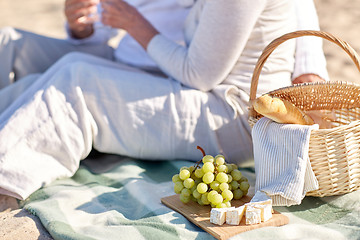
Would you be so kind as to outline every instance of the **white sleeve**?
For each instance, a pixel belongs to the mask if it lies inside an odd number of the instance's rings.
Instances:
[[[330,80],[328,74],[326,67],[326,61],[323,50],[323,39],[318,37],[301,37],[296,39],[296,47],[295,62],[294,71],[292,77],[293,80],[299,76],[303,74],[311,73],[317,75],[326,80]],[[317,14],[313,0],[295,0],[295,3],[297,19],[298,24],[297,29],[300,30],[320,30],[319,23]]]
[[[230,72],[244,48],[254,26],[258,18],[265,7],[266,0],[231,0],[221,1],[217,0],[215,1],[205,1],[201,14],[201,21],[198,23],[196,31],[189,46],[187,47],[181,46],[171,41],[160,34],[153,37],[148,46],[147,51],[158,65],[161,70],[178,81],[187,86],[204,91],[209,91],[222,82]]]

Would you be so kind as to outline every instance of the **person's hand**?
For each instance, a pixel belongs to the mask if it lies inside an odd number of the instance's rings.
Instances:
[[[299,76],[293,80],[293,84],[307,83],[316,82],[324,82],[325,80],[317,75],[315,74],[304,74]]]
[[[140,43],[145,50],[149,42],[158,32],[137,10],[137,9],[126,2],[122,0],[100,0],[103,10],[101,20],[103,24],[115,28],[122,29],[128,32],[134,39]]]
[[[65,5],[64,10],[67,21],[71,32],[74,38],[84,38],[90,36],[93,32],[93,23],[86,21],[88,16],[91,14],[96,13],[96,6],[99,1],[97,0],[65,0]]]

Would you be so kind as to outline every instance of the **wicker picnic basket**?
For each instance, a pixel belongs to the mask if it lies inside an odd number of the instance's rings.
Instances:
[[[321,197],[326,196],[339,195],[354,191],[360,188],[360,86],[354,83],[342,82],[326,82],[322,83],[316,83],[300,84],[279,89],[267,93],[290,101],[299,108],[305,111],[312,110],[320,110],[324,112],[331,112],[336,118],[327,120],[331,126],[326,129],[312,130],[310,137],[309,156],[312,169],[319,183],[319,190],[306,193],[309,196],[316,196]],[[357,54],[347,43],[328,33],[321,31],[296,31],[284,35],[276,39],[265,48],[255,67],[252,79],[250,93],[250,104],[256,97],[257,88],[261,69],[269,56],[280,44],[290,39],[305,36],[315,36],[323,38],[336,44],[342,48],[352,59],[360,72],[359,57]],[[257,113],[252,107],[250,107],[249,116],[249,122],[252,127],[262,116]]]

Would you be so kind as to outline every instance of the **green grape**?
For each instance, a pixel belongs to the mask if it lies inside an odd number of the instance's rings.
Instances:
[[[213,156],[209,155],[207,155],[203,157],[202,160],[203,163],[209,162],[213,163],[214,161],[214,160]]]
[[[188,178],[186,179],[185,179],[183,183],[184,187],[188,189],[192,188],[195,184],[195,182],[192,178]]]
[[[188,203],[190,200],[190,196],[185,196],[181,194],[180,193],[180,198],[181,202],[186,203]]]
[[[195,199],[199,199],[201,196],[201,195],[196,189],[192,192],[192,196],[193,195]]]
[[[234,167],[230,164],[226,164],[226,165],[228,169],[229,174],[231,171],[232,173],[233,168]]]
[[[245,181],[248,182],[248,179],[244,176],[243,175],[239,181],[241,182]]]
[[[221,194],[224,200],[223,200],[224,202],[231,201],[233,199],[233,195],[232,191],[228,190],[226,190],[222,191],[222,194]]]
[[[185,166],[184,166],[180,168],[180,171],[185,170],[189,170],[189,168]]]
[[[227,183],[231,183],[233,180],[232,176],[230,175],[232,174],[228,174],[227,173],[228,179]]]
[[[248,190],[242,192],[244,193],[242,194],[247,195],[248,194]]]
[[[184,169],[180,171],[179,176],[181,180],[184,180],[190,177],[190,171],[188,169]]]
[[[250,184],[246,181],[242,181],[244,182],[241,182],[239,187],[243,192],[247,192],[250,186]]]
[[[211,205],[211,207],[223,208],[227,207],[231,207],[231,199],[240,199],[245,195],[246,195],[250,186],[246,177],[244,177],[236,164],[232,164],[226,163],[225,157],[220,154],[214,157],[210,155],[205,155],[202,159],[202,167],[196,166],[185,167],[180,168],[179,173],[172,176],[172,181],[174,184],[174,191],[176,194],[180,194],[180,199],[183,203],[187,203],[191,200],[196,202],[200,205]]]
[[[180,178],[179,175],[180,174],[175,174],[174,176],[173,174],[172,181],[174,183],[182,180]]]
[[[202,179],[204,183],[209,184],[213,182],[215,178],[214,174],[211,172],[206,172],[203,177]]]
[[[193,171],[192,173],[191,173],[189,178],[192,178],[194,180],[198,179]]]
[[[219,185],[219,189],[222,191],[229,190],[229,184],[227,183],[222,183]]]
[[[214,172],[215,168],[212,162],[207,162],[205,163],[204,163],[202,167],[202,171],[205,173],[210,172]]]
[[[207,196],[209,201],[212,202],[213,202],[213,196],[217,194],[218,194],[218,192],[214,190],[211,190],[208,194]]]
[[[238,166],[236,164],[232,163],[231,165],[233,170],[236,169],[238,169]]]
[[[225,203],[221,203],[217,205],[216,204],[216,208],[227,208],[227,205]]]
[[[223,198],[221,194],[216,194],[214,195],[213,195],[212,199],[212,203],[215,205],[217,205],[223,202]]]
[[[239,200],[237,199],[241,199],[244,195],[243,191],[238,188],[239,189],[234,190],[233,193],[233,198]]]
[[[197,191],[201,194],[205,193],[208,189],[208,188],[207,184],[203,183],[199,183],[197,186]]]
[[[234,169],[231,173],[232,179],[236,181],[240,180],[242,176],[242,174],[238,169]]]
[[[219,172],[216,177],[216,180],[221,183],[227,182],[228,180],[228,176],[227,174],[223,172]]]
[[[190,197],[191,193],[190,189],[184,188],[183,188],[181,192],[181,196],[182,195],[185,197]]]
[[[217,168],[218,172],[222,172],[226,173],[228,170],[227,166],[225,165],[221,165],[217,166]]]
[[[202,193],[201,200],[202,201],[204,205],[209,205],[210,203],[210,201],[208,199],[208,193],[207,192],[203,194]]]
[[[201,200],[201,198],[200,198],[198,199],[197,200],[198,204],[203,206],[204,204]]]
[[[202,169],[201,168],[197,168],[194,173],[196,177],[200,179],[201,178],[203,177],[204,173]]]
[[[200,182],[202,182],[201,179],[194,179],[196,187]]]
[[[232,190],[238,189],[240,184],[236,181],[232,181],[230,184]]]
[[[210,184],[210,188],[217,191],[219,188],[220,183],[219,182],[215,180],[216,181],[211,182]]]
[[[222,155],[217,155],[215,158],[215,162],[217,165],[221,165],[225,164],[225,157]]]
[[[182,182],[180,181],[176,182],[174,184],[174,191],[176,194],[180,194],[182,190],[184,187]]]

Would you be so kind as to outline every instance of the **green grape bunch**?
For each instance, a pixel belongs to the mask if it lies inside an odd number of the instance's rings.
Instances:
[[[210,155],[206,155],[203,149],[199,146],[197,147],[202,153],[204,157],[193,166],[187,167],[182,167],[179,172],[172,177],[172,181],[174,184],[174,193],[179,194],[180,200],[184,203],[188,203],[191,199],[201,205],[211,205],[211,207],[222,208],[231,207],[231,200],[236,199],[240,199],[247,194],[250,186],[246,177],[244,177],[236,164],[227,164],[223,155],[218,155],[214,157]]]

